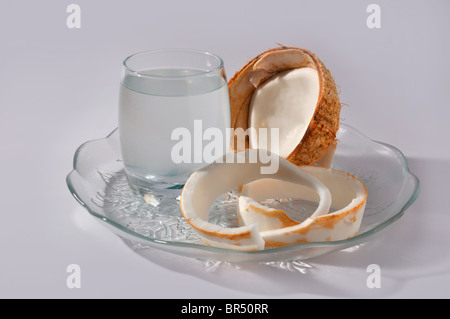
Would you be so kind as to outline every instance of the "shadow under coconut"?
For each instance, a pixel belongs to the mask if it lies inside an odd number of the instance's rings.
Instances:
[[[409,281],[423,277],[450,273],[450,255],[443,252],[443,244],[450,241],[450,234],[446,229],[450,222],[450,215],[444,211],[447,206],[443,201],[450,192],[449,181],[443,179],[442,176],[450,176],[450,161],[414,158],[409,160],[411,171],[418,176],[422,184],[422,191],[415,203],[407,210],[401,219],[386,229],[370,242],[344,250],[302,261],[259,263],[236,263],[204,261],[174,255],[125,240],[126,244],[137,253],[152,262],[177,272],[191,275],[223,287],[268,297],[288,297],[292,295],[305,294],[324,297],[356,297],[360,298],[387,297],[395,294]],[[371,274],[368,270],[370,264],[376,264],[381,268],[380,288],[369,288],[368,279]],[[430,184],[440,180],[441,185],[433,188]],[[436,287],[434,294],[438,294],[440,287]],[[424,296],[432,292],[423,291]]]

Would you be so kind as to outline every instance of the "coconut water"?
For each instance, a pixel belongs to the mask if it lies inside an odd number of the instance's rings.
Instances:
[[[193,171],[205,165],[194,160],[193,155],[190,162],[175,164],[171,157],[171,150],[177,142],[171,139],[172,132],[176,129],[182,127],[194,133],[194,121],[201,120],[203,129],[212,128],[217,128],[223,131],[223,136],[226,137],[225,131],[230,125],[229,102],[228,89],[225,77],[215,75],[209,76],[197,70],[171,69],[157,69],[124,76],[120,87],[119,108],[119,130],[122,153],[125,169],[129,178],[136,179],[144,183],[183,184]],[[228,143],[224,141],[223,153],[228,149]]]

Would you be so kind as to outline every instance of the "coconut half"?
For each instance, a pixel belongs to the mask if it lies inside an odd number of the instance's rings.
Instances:
[[[251,60],[231,78],[228,84],[230,96],[231,126],[235,129],[241,128],[245,131],[250,127],[255,129],[248,132],[244,145],[240,146],[235,138],[231,146],[232,150],[241,151],[246,148],[262,148],[270,150],[285,158],[296,165],[310,165],[315,163],[325,156],[330,145],[336,145],[336,133],[339,128],[339,120],[341,107],[335,83],[329,71],[316,55],[305,49],[283,46],[265,51]],[[258,134],[260,128],[279,128],[279,140],[278,149],[273,149],[269,131],[267,136]]]

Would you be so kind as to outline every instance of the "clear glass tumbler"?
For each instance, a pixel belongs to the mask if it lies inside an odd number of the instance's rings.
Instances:
[[[121,148],[125,169],[130,185],[135,192],[144,194],[171,189],[181,189],[192,172],[224,154],[230,148],[226,130],[230,127],[229,100],[227,82],[222,59],[216,55],[208,52],[178,49],[166,49],[141,52],[130,56],[124,60],[121,81],[119,103],[119,129]]]

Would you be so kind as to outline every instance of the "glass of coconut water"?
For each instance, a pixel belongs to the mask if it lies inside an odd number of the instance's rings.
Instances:
[[[133,192],[144,195],[165,192],[176,189],[180,191],[188,177],[196,170],[211,162],[211,158],[220,158],[229,148],[229,141],[226,133],[230,125],[229,100],[227,82],[222,59],[216,55],[208,52],[178,49],[166,49],[141,52],[130,56],[124,60],[121,78],[119,105],[119,132],[124,169]]]

